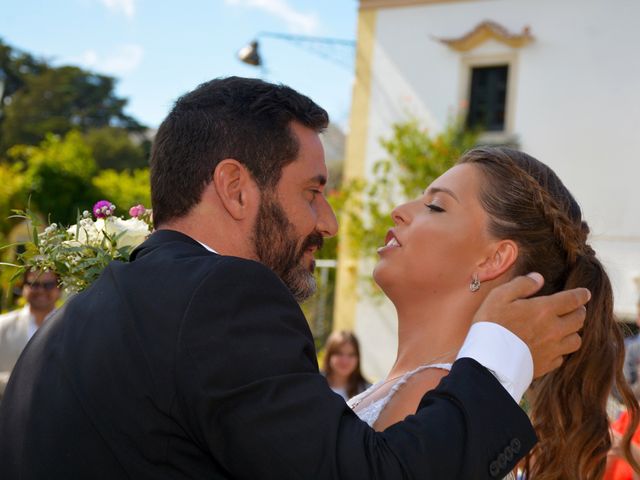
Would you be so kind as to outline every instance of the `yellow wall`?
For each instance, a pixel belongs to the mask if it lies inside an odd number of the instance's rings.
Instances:
[[[358,25],[355,80],[352,103],[350,122],[350,129],[347,142],[344,176],[345,181],[365,177],[365,161],[370,103],[372,58],[374,45],[377,10],[373,9],[360,10],[358,18]],[[336,294],[334,312],[334,330],[353,330],[357,303],[358,253],[350,248],[347,236],[348,220],[343,218],[339,231],[340,245],[339,243]]]

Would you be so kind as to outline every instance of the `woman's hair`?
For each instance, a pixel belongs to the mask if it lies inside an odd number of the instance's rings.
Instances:
[[[360,354],[359,343],[356,337],[352,332],[346,331],[334,331],[327,339],[325,344],[323,364],[323,371],[328,381],[330,381],[333,373],[330,363],[331,357],[337,353],[345,344],[351,344],[354,349],[357,359],[356,367],[347,380],[347,396],[352,397],[359,393],[362,386],[368,383],[361,372],[360,363]]]
[[[610,281],[602,265],[587,242],[589,228],[576,201],[554,172],[544,164],[524,153],[504,147],[480,147],[467,152],[457,163],[475,165],[483,172],[485,180],[481,185],[480,201],[489,216],[489,232],[497,238],[514,240],[520,248],[514,274],[519,275],[537,271],[545,277],[545,284],[539,294],[548,294],[577,287],[587,287],[592,295],[581,334],[582,346],[578,351],[566,357],[562,366],[534,382],[530,414],[539,442],[527,459],[526,476],[528,480],[557,479],[600,479],[604,475],[607,454],[611,444],[606,406],[610,392],[615,384],[630,415],[630,426],[623,438],[623,449],[629,463],[638,471],[638,464],[631,458],[630,440],[638,424],[639,407],[622,374],[624,355],[623,338],[613,312],[613,296]]]

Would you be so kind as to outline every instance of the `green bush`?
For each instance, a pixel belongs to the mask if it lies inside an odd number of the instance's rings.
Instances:
[[[94,188],[100,191],[105,198],[117,206],[116,215],[123,215],[127,213],[130,207],[138,204],[142,204],[147,208],[151,207],[149,176],[149,169],[138,169],[133,171],[125,170],[120,172],[113,170],[104,170],[99,172],[92,180]]]
[[[52,222],[69,224],[75,221],[78,212],[90,207],[101,194],[93,185],[91,180],[97,169],[90,147],[85,143],[80,133],[72,130],[63,137],[50,134],[37,146],[17,145],[8,150],[9,160],[21,163],[26,166],[25,177],[25,190],[31,201],[31,208],[48,216]]]
[[[114,169],[120,171],[126,169],[143,168],[148,166],[147,157],[147,150],[143,141],[139,139],[139,135],[129,132],[123,128],[107,127],[103,127],[90,130],[84,136],[86,143],[91,147],[95,161],[99,169]]]

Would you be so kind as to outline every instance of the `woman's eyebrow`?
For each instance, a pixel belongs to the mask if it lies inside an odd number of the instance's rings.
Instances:
[[[439,187],[429,187],[425,192],[425,194],[428,194],[443,193],[447,194],[454,198],[458,203],[460,203],[458,198],[453,191],[447,188]]]

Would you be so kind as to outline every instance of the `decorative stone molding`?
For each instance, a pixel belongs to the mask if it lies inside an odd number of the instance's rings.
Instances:
[[[495,40],[514,48],[521,48],[532,42],[534,38],[530,33],[529,27],[525,26],[521,34],[512,34],[504,27],[493,21],[484,21],[476,26],[472,31],[460,37],[448,39],[438,38],[437,40],[445,44],[454,50],[463,52],[471,50],[483,43],[491,39]]]

